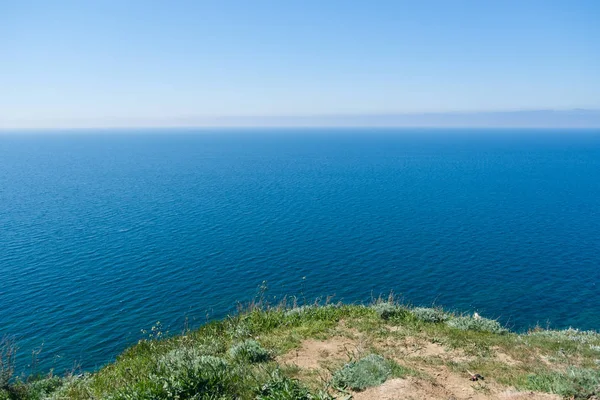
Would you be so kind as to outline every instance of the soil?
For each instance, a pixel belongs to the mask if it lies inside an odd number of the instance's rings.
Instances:
[[[431,343],[419,338],[406,337],[401,340],[389,340],[378,344],[383,354],[393,346],[402,355],[401,359],[394,357],[397,361],[419,371],[421,377],[413,377],[389,379],[381,385],[359,392],[352,393],[352,399],[357,400],[494,400],[561,400],[560,396],[542,393],[528,392],[519,392],[511,388],[502,386],[491,379],[474,382],[469,379],[469,375],[450,371],[446,366],[435,363],[419,362],[419,360],[438,359],[446,361],[463,360],[466,356],[459,350],[449,350],[437,343]],[[299,348],[285,355],[278,360],[283,363],[296,365],[302,371],[329,375],[329,366],[342,363],[365,353],[364,346],[359,339],[338,336],[323,340],[305,340]],[[519,363],[508,355],[497,351],[495,357],[497,361],[509,365]]]

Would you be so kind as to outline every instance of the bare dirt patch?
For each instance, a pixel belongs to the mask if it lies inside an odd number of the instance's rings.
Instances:
[[[394,359],[398,362],[417,371],[420,375],[401,379],[397,378],[390,379],[381,385],[359,392],[353,393],[353,400],[532,400],[560,400],[559,396],[541,393],[527,392],[518,392],[497,383],[492,379],[476,382],[470,381],[468,373],[462,373],[450,370],[446,365],[429,362],[433,357],[444,362],[451,361],[455,362],[470,359],[462,350],[449,348],[437,343],[430,342],[422,338],[415,337],[387,338],[374,344],[381,354]],[[340,364],[365,353],[366,347],[365,336],[355,335],[351,337],[335,336],[326,340],[305,340],[298,349],[291,351],[277,360],[282,363],[295,365],[305,372],[314,371],[326,379],[333,364]],[[514,365],[520,362],[510,356],[495,348],[495,360],[508,365]]]
[[[303,369],[321,369],[324,363],[339,360],[348,360],[349,355],[361,350],[358,341],[343,337],[333,337],[323,341],[315,340],[305,340],[299,349],[293,350],[280,358],[279,361],[285,364],[293,364]]]
[[[419,379],[411,377],[406,379],[392,379],[377,387],[371,388],[353,395],[353,400],[560,400],[559,396],[547,394],[530,392],[518,392],[502,389],[493,385],[470,382],[465,378],[446,374],[442,374],[434,380]]]
[[[408,361],[421,358],[435,358],[444,361],[465,362],[471,360],[461,349],[450,349],[438,343],[431,342],[420,338],[411,337],[397,338],[391,337],[377,343],[377,347],[383,351],[392,355],[398,361],[404,360]]]
[[[562,398],[557,395],[547,394],[543,393],[529,392],[523,392],[505,391],[507,392],[500,393],[498,397],[499,400],[557,400]]]
[[[448,399],[451,393],[444,388],[437,386],[430,382],[410,378],[408,379],[393,379],[389,380],[377,387],[370,388],[362,392],[353,394],[353,400],[369,400],[373,399],[384,400],[394,400],[398,399],[407,400],[417,400]]]

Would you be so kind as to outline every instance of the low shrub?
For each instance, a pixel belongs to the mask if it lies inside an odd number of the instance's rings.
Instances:
[[[237,360],[241,360],[252,363],[256,363],[268,361],[271,357],[270,352],[261,346],[257,341],[250,339],[237,344],[233,346],[229,349],[229,353],[232,358]]]
[[[305,305],[287,309],[283,314],[287,317],[298,316],[306,313],[310,311],[311,311],[311,309],[315,308],[315,306],[309,305],[310,306]]]
[[[332,385],[337,388],[357,390],[363,390],[369,387],[380,385],[386,381],[392,374],[393,369],[391,363],[380,355],[370,354],[358,360],[346,364],[342,368],[335,372],[332,378]]]
[[[326,393],[313,394],[296,379],[292,379],[283,375],[277,369],[271,376],[271,378],[257,390],[256,400],[333,400],[333,398]]]
[[[214,337],[207,337],[202,340],[198,341],[198,343],[194,345],[194,348],[197,349],[200,354],[205,355],[213,355],[215,356],[223,354],[228,350],[224,342]]]
[[[411,310],[412,314],[419,320],[424,321],[422,322],[437,323],[444,322],[450,318],[450,315],[446,313],[441,309],[433,308],[418,307]]]
[[[235,340],[241,340],[246,338],[250,336],[251,332],[249,328],[243,323],[237,323],[233,325],[228,329],[228,332],[231,338]]]
[[[447,325],[453,328],[467,331],[467,330],[483,332],[488,332],[498,334],[502,334],[508,332],[507,328],[502,327],[498,321],[485,318],[481,317],[476,318],[471,316],[459,316],[447,320]]]
[[[390,302],[380,302],[371,306],[377,313],[382,319],[386,320],[397,317],[405,316],[408,311],[404,308],[398,305]]]
[[[158,360],[155,376],[151,376],[147,381],[138,381],[134,387],[124,394],[132,395],[136,398],[137,394],[144,395],[139,398],[155,398],[158,393],[167,398],[197,398],[218,398],[235,393],[235,388],[233,372],[225,360],[219,357],[203,355],[193,348],[184,348],[174,350],[164,355]],[[127,395],[119,398],[129,398]],[[197,397],[200,395],[205,397]]]
[[[93,378],[91,374],[85,374],[81,376],[71,376],[62,378],[62,383],[46,398],[59,400],[70,399],[89,399],[94,398],[91,388],[91,385]]]
[[[158,359],[157,366],[159,371],[167,371],[171,370],[175,371],[182,370],[190,370],[198,368],[200,366],[206,367],[207,366],[214,369],[221,369],[227,367],[227,363],[222,358],[203,354],[200,349],[189,347],[182,347],[170,351]]]
[[[65,381],[59,377],[46,377],[48,378],[39,379],[32,381],[27,384],[28,396],[29,400],[38,399],[44,399],[61,387]]]

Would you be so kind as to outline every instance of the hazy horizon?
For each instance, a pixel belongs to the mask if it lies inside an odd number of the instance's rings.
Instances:
[[[33,126],[25,121],[24,125],[17,124],[5,126],[0,125],[0,132],[15,132],[31,130],[46,130],[127,129],[204,128],[350,128],[491,128],[554,128],[587,129],[600,128],[600,110],[583,110],[539,110],[484,112],[414,113],[358,115],[272,116],[181,117],[150,120],[146,119],[115,119],[108,123],[106,118],[99,120],[42,121],[40,125]]]

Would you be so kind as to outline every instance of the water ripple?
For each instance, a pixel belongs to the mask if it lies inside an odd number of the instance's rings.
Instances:
[[[160,321],[171,330],[180,331],[187,316],[193,327],[235,310],[237,300],[249,300],[263,280],[268,281],[271,296],[297,295],[301,298],[335,295],[338,300],[361,301],[392,290],[413,304],[439,304],[460,310],[477,310],[521,330],[546,321],[557,327],[600,328],[600,153],[600,132],[452,132],[399,132],[395,135],[369,131],[350,131],[342,135],[264,132],[251,135],[236,133],[185,135],[167,131],[164,135],[0,136],[0,333],[17,335],[24,356],[43,344],[40,368],[61,371],[80,361],[85,369],[100,366],[141,337],[140,330]]]

